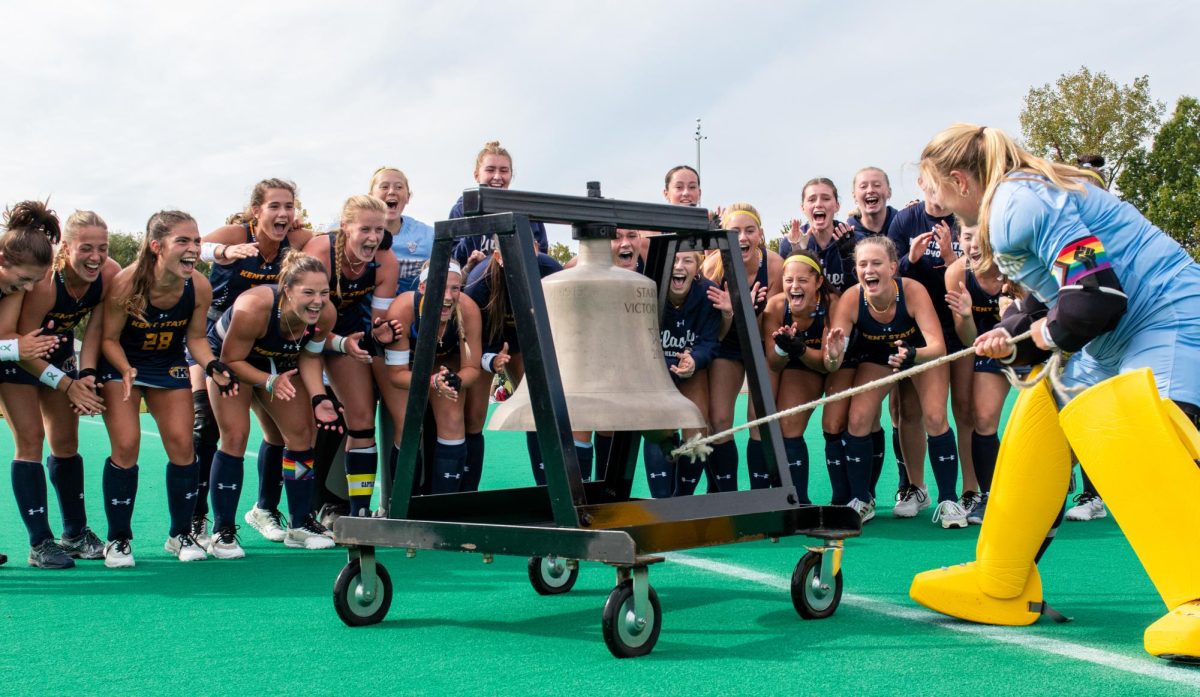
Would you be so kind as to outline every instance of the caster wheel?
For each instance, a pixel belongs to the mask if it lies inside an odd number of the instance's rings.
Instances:
[[[636,657],[649,654],[656,643],[661,629],[661,609],[657,595],[652,587],[648,589],[648,597],[650,608],[643,624],[639,626],[635,618],[632,579],[621,582],[610,594],[603,609],[602,632],[606,644],[611,653],[618,658]]]
[[[578,578],[578,568],[568,568],[566,560],[559,558],[530,557],[527,567],[529,579],[535,591],[541,595],[552,595],[566,593],[572,589]]]
[[[342,569],[335,581],[333,591],[334,607],[340,619],[347,625],[352,627],[372,625],[380,622],[389,611],[393,590],[389,574],[383,566],[377,562],[375,566],[377,579],[375,596],[369,600],[363,597],[363,590],[359,560],[353,560]]]
[[[820,562],[820,553],[808,552],[799,561],[794,571],[791,582],[791,597],[797,613],[804,619],[823,619],[832,616],[840,603],[843,589],[843,581],[840,569],[830,585],[829,578],[822,578],[820,586],[815,585],[816,570]]]

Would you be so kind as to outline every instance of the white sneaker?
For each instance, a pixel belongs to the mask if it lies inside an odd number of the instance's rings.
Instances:
[[[910,485],[898,493],[899,498],[893,509],[893,516],[899,518],[914,518],[918,512],[927,508],[931,505],[929,494],[926,486],[917,487]]]
[[[205,560],[207,556],[204,550],[198,545],[193,537],[188,532],[171,537],[169,537],[164,545],[165,550],[178,558],[181,562],[187,562]]]
[[[191,524],[191,534],[197,543],[202,548],[207,548],[211,539],[208,530],[208,520],[206,516],[201,515],[193,517]]]
[[[284,543],[287,547],[309,549],[313,550],[332,548],[335,544],[332,533],[310,514],[301,526],[287,529]]]
[[[862,524],[868,522],[875,517],[875,505],[871,502],[865,502],[855,498],[850,501],[847,505],[856,511],[860,516]]]
[[[932,522],[940,522],[943,529],[956,528],[968,528],[967,513],[957,501],[947,500],[939,503],[932,517]]]
[[[1101,498],[1087,491],[1077,495],[1072,499],[1078,504],[1066,511],[1065,518],[1072,521],[1088,521],[1106,517],[1108,512]]]
[[[129,540],[116,540],[105,543],[104,551],[105,566],[108,568],[131,568],[135,566],[135,561],[132,552],[131,545]]]
[[[227,560],[245,558],[245,553],[238,540],[235,525],[214,532],[207,547],[208,553],[217,559]]]
[[[259,532],[266,540],[274,542],[283,542],[287,531],[282,522],[282,517],[279,511],[262,509],[255,506],[244,515],[245,522]]]

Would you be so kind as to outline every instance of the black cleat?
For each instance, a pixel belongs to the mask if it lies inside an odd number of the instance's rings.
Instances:
[[[75,567],[75,562],[61,546],[54,539],[47,539],[30,549],[28,562],[31,567],[46,569],[66,569]]]
[[[71,557],[76,559],[91,560],[104,559],[104,544],[90,528],[86,528],[79,536],[71,538],[64,536],[59,540],[59,546]]]

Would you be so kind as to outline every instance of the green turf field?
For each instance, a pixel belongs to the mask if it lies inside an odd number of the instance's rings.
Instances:
[[[713,548],[680,554],[650,569],[664,615],[662,634],[651,656],[620,661],[610,657],[600,634],[601,607],[615,580],[612,568],[585,563],[574,591],[550,598],[536,595],[527,581],[524,559],[500,557],[485,566],[478,555],[424,552],[409,560],[401,551],[379,550],[396,587],[391,612],[380,625],[350,630],[337,619],[331,603],[332,580],[345,562],[344,551],[292,551],[243,529],[246,560],[181,564],[162,550],[167,521],[162,449],[149,416],[143,416],[141,483],[134,521],[136,569],[108,570],[98,560],[69,571],[42,571],[26,567],[27,538],[9,492],[0,497],[0,547],[11,559],[0,571],[0,694],[366,694],[689,694],[1183,695],[1200,693],[1200,669],[1169,665],[1142,652],[1141,631],[1165,610],[1113,520],[1065,524],[1041,567],[1050,603],[1075,620],[1064,626],[1044,620],[1030,628],[981,627],[944,619],[917,606],[906,597],[910,579],[918,571],[971,559],[978,529],[943,530],[924,515],[912,520],[891,519],[886,495],[863,537],[848,541],[844,561],[845,594],[837,614],[824,621],[802,621],[793,610],[788,593],[790,573],[804,550],[804,538]],[[522,435],[489,432],[484,487],[520,486],[530,478]],[[103,538],[105,530],[97,473],[108,447],[100,422],[87,418],[81,428],[91,524]],[[828,483],[823,466],[813,468],[812,491],[816,501],[828,500]],[[880,492],[894,489],[895,470],[890,453]],[[824,450],[816,426],[810,428],[810,452],[817,458]],[[254,491],[253,461],[247,463],[246,489]],[[60,528],[56,501],[51,493],[51,522]],[[4,432],[5,471],[12,439]]]

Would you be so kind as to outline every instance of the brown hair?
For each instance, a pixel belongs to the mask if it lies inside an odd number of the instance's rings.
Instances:
[[[824,177],[815,177],[806,182],[802,188],[801,199],[803,200],[807,193],[807,189],[816,185],[827,185],[832,189],[835,200],[840,200],[836,185],[831,179]]]
[[[885,251],[888,257],[889,261],[898,262],[898,253],[894,242],[886,236],[882,235],[872,235],[859,240],[855,245],[855,256],[857,259],[857,252],[859,248],[868,245],[876,245],[882,247]]]
[[[807,250],[795,251],[785,260],[782,268],[786,268],[789,260],[796,256],[804,257],[815,263],[816,267],[821,269],[818,273],[820,280],[818,289],[818,293],[823,304],[827,307],[831,296],[835,290],[823,271],[823,265],[817,254]],[[791,263],[799,263],[806,268],[810,270],[816,270],[811,266],[802,262],[794,261]]]
[[[129,315],[145,322],[144,312],[148,304],[148,298],[154,279],[158,255],[149,248],[152,241],[161,241],[178,225],[189,222],[195,224],[195,219],[188,213],[175,210],[164,210],[153,214],[148,221],[145,234],[136,257],[132,265],[134,270],[129,292],[119,301]]]
[[[726,208],[722,217],[722,226],[726,227],[729,220],[739,213],[745,213],[751,215],[759,222],[758,226],[763,235],[759,245],[759,250],[765,250],[766,234],[761,224],[761,216],[756,208],[752,204],[744,202],[736,202],[731,204]],[[714,250],[708,253],[702,265],[702,274],[711,281],[719,286],[723,283],[724,275],[724,270],[719,250]]]
[[[293,286],[302,274],[313,272],[324,274],[328,278],[328,272],[324,264],[318,259],[295,248],[290,248],[281,262],[278,280],[280,288]]]
[[[0,252],[3,256],[5,264],[11,266],[25,266],[48,267],[53,259],[53,245],[60,240],[61,232],[58,218],[54,211],[48,209],[46,202],[36,201],[22,201],[4,211],[4,232],[0,237]]]
[[[477,173],[484,159],[488,155],[495,155],[502,156],[508,159],[511,169],[513,160],[509,152],[501,146],[499,141],[488,141],[477,155],[475,167],[475,172]]]
[[[268,191],[273,189],[286,190],[292,194],[293,202],[299,207],[297,196],[297,188],[294,182],[278,178],[269,178],[260,181],[253,187],[249,203],[243,213],[241,222],[254,226],[255,216],[253,209],[263,204]],[[233,220],[232,216],[227,220]],[[232,222],[228,224],[237,224]]]
[[[669,188],[671,180],[674,174],[682,170],[686,170],[691,172],[697,177],[697,185],[700,186],[700,176],[698,171],[690,166],[686,165],[678,165],[668,170],[665,176],[664,183],[664,188]]]
[[[61,271],[66,264],[67,254],[67,244],[72,242],[80,229],[86,227],[99,227],[104,229],[107,234],[108,229],[105,221],[94,211],[82,210],[75,210],[67,220],[63,228],[60,245],[54,260],[53,267],[55,271]]]
[[[342,259],[344,255],[347,235],[344,231],[346,224],[354,219],[357,213],[364,211],[376,212],[386,214],[387,206],[382,200],[370,195],[359,194],[349,197],[344,203],[340,218],[341,230],[335,236],[333,259],[334,263],[333,275],[337,293],[340,297],[341,291],[340,284]]]
[[[465,325],[461,309],[461,302],[456,300],[454,308],[454,316],[456,321],[457,333],[463,355],[460,365],[467,365],[471,360],[469,345],[466,338]],[[466,276],[460,269],[458,272],[464,287],[466,280]],[[427,259],[422,265],[422,272],[430,267]],[[427,295],[422,295],[421,305],[423,306]],[[440,307],[442,299],[438,299],[438,306]],[[417,308],[417,313],[420,314],[421,308]]]

